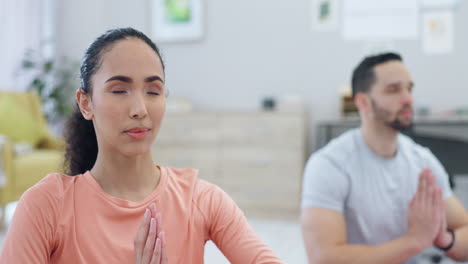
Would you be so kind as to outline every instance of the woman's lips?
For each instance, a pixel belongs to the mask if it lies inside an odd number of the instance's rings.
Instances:
[[[145,138],[148,133],[148,131],[144,131],[140,132],[126,132],[129,136],[135,139],[141,139]]]
[[[149,129],[143,128],[135,128],[125,131],[126,134],[131,137],[135,139],[141,139],[145,138],[149,131]]]

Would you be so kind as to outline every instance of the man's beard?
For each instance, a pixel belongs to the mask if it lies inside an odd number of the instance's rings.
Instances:
[[[400,113],[406,110],[411,109],[411,106],[407,105],[398,111],[396,117],[392,120],[387,120],[391,117],[391,113],[383,108],[378,106],[376,102],[371,97],[370,99],[371,103],[373,112],[374,114],[374,118],[377,120],[383,121],[386,125],[392,128],[397,131],[402,132],[412,129],[413,123],[412,121],[406,124],[400,121],[398,117],[400,116]]]

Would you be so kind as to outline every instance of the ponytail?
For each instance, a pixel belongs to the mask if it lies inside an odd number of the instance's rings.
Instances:
[[[68,120],[65,129],[66,150],[65,157],[65,167],[67,175],[74,175],[81,174],[92,168],[97,158],[98,148],[93,122],[85,119],[77,106]]]

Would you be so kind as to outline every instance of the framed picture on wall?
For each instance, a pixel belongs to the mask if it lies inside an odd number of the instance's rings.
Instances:
[[[152,0],[152,10],[151,14],[152,22],[152,29],[153,37],[156,42],[169,42],[192,41],[202,40],[203,34],[202,4],[202,0]]]
[[[312,27],[313,30],[322,32],[329,31],[336,31],[338,28],[338,19],[339,12],[338,8],[339,2],[338,0],[311,0]]]

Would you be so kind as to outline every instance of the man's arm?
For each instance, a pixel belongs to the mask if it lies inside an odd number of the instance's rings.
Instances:
[[[456,197],[452,195],[445,200],[445,209],[447,225],[443,225],[438,236],[435,241],[435,246],[442,247],[446,247],[452,240],[451,235],[446,231],[446,227],[447,227],[455,231],[455,242],[452,248],[446,252],[446,255],[451,258],[458,261],[468,261],[468,214],[466,210],[461,203]]]
[[[452,248],[446,252],[447,256],[455,260],[462,261],[468,260],[468,213],[461,203],[453,194],[449,186],[448,175],[444,168],[438,159],[427,148],[426,157],[428,165],[431,170],[436,176],[437,185],[441,186],[443,190],[445,199],[443,211],[444,216],[441,220],[441,224],[439,232],[433,244],[438,247],[444,248],[448,246],[452,240],[451,234],[446,231],[447,227],[455,231],[455,242]]]
[[[346,263],[373,264],[377,263],[382,264],[395,264],[404,262],[417,254],[424,249],[431,245],[439,232],[443,211],[443,206],[442,193],[441,189],[435,186],[435,180],[433,175],[426,169],[420,176],[417,192],[409,204],[408,213],[408,232],[399,238],[376,246],[352,245],[347,243],[346,228],[345,220],[343,214],[334,210],[311,207],[302,209],[301,221],[306,250],[309,258],[309,263],[318,264],[342,264]]]
[[[418,243],[415,239],[408,235],[402,237],[377,246],[355,245],[347,244],[346,233],[346,227],[344,217],[341,213],[329,209],[313,208],[303,208],[301,218],[302,229],[306,250],[310,264],[337,264],[346,263],[373,264],[377,263],[384,264],[399,264],[411,258],[422,250]]]

